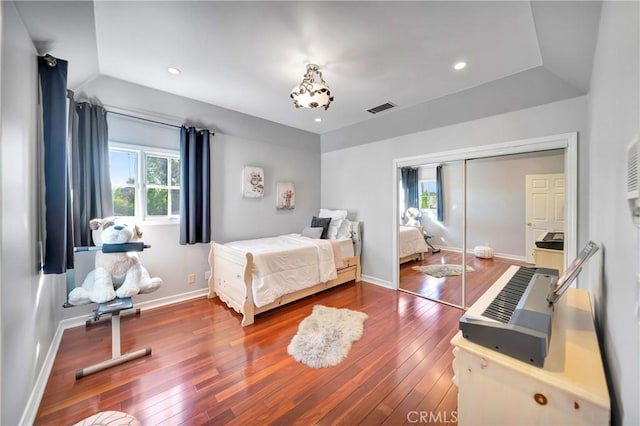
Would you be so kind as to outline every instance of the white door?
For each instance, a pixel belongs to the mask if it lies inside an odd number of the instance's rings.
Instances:
[[[526,177],[526,246],[525,250],[527,262],[535,263],[533,256],[533,250],[535,246],[535,241],[543,232],[564,231],[564,204],[565,182],[564,174],[554,174],[528,175]]]

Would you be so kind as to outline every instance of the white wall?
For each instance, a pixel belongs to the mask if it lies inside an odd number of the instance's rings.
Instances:
[[[525,260],[526,255],[526,245],[525,238],[527,229],[526,206],[526,175],[537,174],[564,173],[564,151],[550,151],[471,160],[467,164],[467,209],[468,213],[467,228],[467,246],[471,248],[488,243],[496,252]]]
[[[133,114],[175,124],[186,122],[216,132],[211,139],[212,171],[211,183],[212,193],[212,238],[219,242],[299,232],[310,223],[311,217],[318,213],[320,194],[320,154],[319,137],[313,134],[167,93],[103,76],[92,81],[76,92],[76,96],[104,104],[108,109],[129,111]],[[208,260],[209,244],[200,244],[189,246],[179,246],[179,225],[142,223],[144,241],[153,247],[141,254],[142,262],[152,275],[164,279],[164,285],[154,293],[135,296],[135,302],[143,302],[173,297],[186,293],[206,289],[205,272],[209,270]],[[143,141],[159,137],[156,130],[144,125],[143,135],[138,125],[115,114],[109,117],[113,127],[113,137],[119,141],[147,144]],[[260,199],[243,198],[241,190],[241,171],[247,165],[263,167],[265,174],[265,196]],[[278,181],[293,181],[296,189],[296,205],[294,210],[277,210],[275,189]],[[93,253],[77,254],[77,281],[81,281],[93,265]],[[89,313],[92,306],[64,309],[62,315],[67,318]],[[196,274],[196,284],[187,284],[187,274]],[[162,142],[164,148],[179,149],[179,139],[175,139],[174,147]]]
[[[392,282],[392,240],[395,229],[392,218],[395,205],[392,199],[393,171],[393,159],[403,158],[463,148],[571,132],[579,132],[579,159],[578,240],[579,246],[587,240],[588,212],[587,170],[588,166],[586,109],[587,101],[585,96],[494,116],[363,145],[322,153],[322,206],[329,208],[337,207],[348,209],[352,216],[364,222],[363,251],[363,274],[386,283]]]
[[[4,425],[17,425],[51,343],[58,321],[58,294],[64,291],[64,283],[59,276],[40,277],[37,266],[39,261],[36,230],[36,130],[37,72],[36,52],[12,2],[1,2],[2,19],[0,123],[1,127],[0,138],[0,249],[2,268],[0,272],[1,312],[1,377],[2,416],[0,422]]]
[[[612,401],[613,424],[640,425],[640,405],[639,376],[640,354],[638,306],[639,293],[636,275],[640,267],[640,249],[637,228],[633,225],[625,197],[625,151],[633,135],[639,131],[640,108],[639,24],[640,14],[639,2],[606,2],[602,6],[598,41],[595,56],[589,99],[590,149],[589,178],[591,200],[590,205],[590,237],[602,246],[600,264],[594,263],[589,269],[589,276],[599,334],[604,351]]]
[[[564,173],[564,154],[562,150],[549,151],[469,160],[467,166],[467,246],[469,250],[478,245],[489,244],[497,254],[520,260],[525,260],[526,204],[525,176],[531,174]],[[459,251],[462,247],[462,232],[463,176],[462,161],[443,163],[443,200],[444,218],[443,222],[438,222],[435,214],[424,214],[422,221],[425,229],[433,238],[429,241],[434,245]]]

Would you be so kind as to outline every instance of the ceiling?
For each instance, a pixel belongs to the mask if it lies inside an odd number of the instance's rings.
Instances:
[[[542,2],[516,1],[385,2],[343,1],[298,2],[128,1],[23,1],[15,4],[38,50],[69,61],[69,88],[75,90],[102,74],[212,104],[311,132],[321,134],[376,118],[366,110],[387,101],[398,106],[377,115],[397,114],[403,110],[543,67],[574,91],[587,94],[599,21],[600,3],[592,1]],[[301,81],[307,63],[317,63],[335,98],[328,110],[296,109],[289,97],[290,90]],[[182,72],[178,77],[167,73],[167,67],[178,67]],[[453,64],[465,60],[468,67],[454,72]]]

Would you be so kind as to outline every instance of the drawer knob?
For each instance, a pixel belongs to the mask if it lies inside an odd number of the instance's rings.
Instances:
[[[540,393],[536,393],[534,396],[535,401],[539,404],[542,405],[546,405],[548,401],[547,400],[546,396]]]

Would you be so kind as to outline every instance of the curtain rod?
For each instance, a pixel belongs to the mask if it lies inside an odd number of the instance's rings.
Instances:
[[[127,114],[119,112],[115,112],[110,110],[107,108],[105,108],[109,114],[113,114],[129,118],[138,119],[136,120],[141,120],[165,126],[177,128],[181,128],[181,126],[166,123],[158,121],[145,118],[142,118]]]
[[[180,126],[166,123],[155,120],[144,118],[142,118],[127,114],[110,110],[107,108],[105,108],[109,114],[113,114],[118,115],[125,117],[149,122],[160,125],[177,128],[179,129],[183,127],[184,126]],[[208,130],[210,135],[213,136],[216,134],[214,132],[208,129],[199,129],[202,130]],[[195,126],[185,126],[188,127],[194,127],[195,129]]]
[[[40,56],[39,57],[45,60],[50,67],[55,67],[57,64],[57,58],[56,58],[48,53],[45,54]]]

